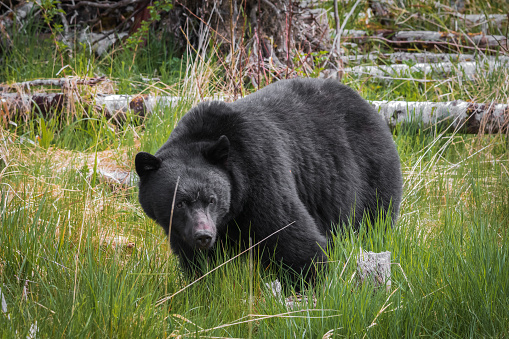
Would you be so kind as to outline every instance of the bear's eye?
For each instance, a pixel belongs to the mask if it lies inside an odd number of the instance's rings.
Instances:
[[[178,208],[183,208],[184,207],[184,203],[185,202],[181,201],[177,203],[176,206]]]
[[[213,197],[211,197],[209,201],[210,204],[215,204],[216,203],[216,199]]]

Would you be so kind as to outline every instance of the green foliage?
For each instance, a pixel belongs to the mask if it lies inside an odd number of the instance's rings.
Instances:
[[[53,141],[54,137],[54,129],[56,122],[56,120],[50,120],[48,124],[46,124],[45,120],[41,118],[38,119],[39,125],[39,131],[40,135],[36,137],[41,147],[45,148],[49,148],[51,142]]]
[[[324,70],[329,58],[329,53],[326,51],[321,51],[319,52],[312,52],[308,54],[302,53],[297,52],[295,57],[293,61],[295,65],[299,65],[294,69],[300,77],[316,77]],[[309,58],[312,62],[313,68],[311,72],[306,71],[303,66],[301,66],[304,60]]]
[[[173,8],[172,1],[168,0],[161,0],[157,1],[153,1],[153,5],[147,7],[149,10],[150,16],[148,20],[144,20],[141,24],[138,30],[134,33],[130,35],[126,42],[127,47],[130,49],[137,49],[140,44],[145,41],[148,34],[150,25],[155,22],[161,19],[160,15],[161,11],[167,12]]]
[[[42,14],[44,22],[48,26],[51,31],[51,35],[52,39],[55,44],[58,51],[62,51],[68,47],[65,43],[57,39],[58,35],[63,34],[63,25],[59,21],[55,20],[57,15],[62,14],[66,15],[64,11],[56,6],[61,2],[57,0],[42,0],[39,2],[35,2],[41,9]]]

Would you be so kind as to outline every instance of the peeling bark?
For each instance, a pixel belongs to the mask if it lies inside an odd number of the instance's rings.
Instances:
[[[44,117],[48,117],[52,112],[56,111],[60,112],[64,107],[66,100],[66,96],[62,93],[39,93],[31,95],[12,93],[0,93],[0,113],[4,122],[12,120],[15,115],[27,119],[29,114],[32,112],[40,113]]]

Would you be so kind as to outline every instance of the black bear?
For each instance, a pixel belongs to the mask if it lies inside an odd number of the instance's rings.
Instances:
[[[327,240],[337,225],[341,226],[350,223],[357,228],[363,216],[374,220],[381,213],[390,213],[389,218],[396,220],[402,193],[402,179],[398,154],[389,129],[381,116],[353,90],[333,80],[293,79],[279,81],[232,103],[214,101],[202,103],[191,109],[179,122],[164,145],[153,155],[143,152],[136,154],[135,165],[139,178],[139,201],[147,215],[161,225],[168,235],[172,215],[170,242],[172,249],[180,258],[184,268],[192,271],[199,253],[210,253],[215,244],[229,238],[246,244],[249,236],[253,237],[253,244],[293,222],[293,224],[264,241],[262,259],[272,258],[296,272],[305,272],[317,262],[326,263]]]

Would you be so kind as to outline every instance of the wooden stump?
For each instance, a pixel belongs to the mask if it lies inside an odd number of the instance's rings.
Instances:
[[[376,290],[384,285],[389,292],[391,288],[391,271],[390,267],[391,263],[391,252],[388,251],[379,253],[367,252],[361,249],[360,255],[357,261],[358,268],[357,269],[359,278],[361,284],[367,281],[373,283]]]

